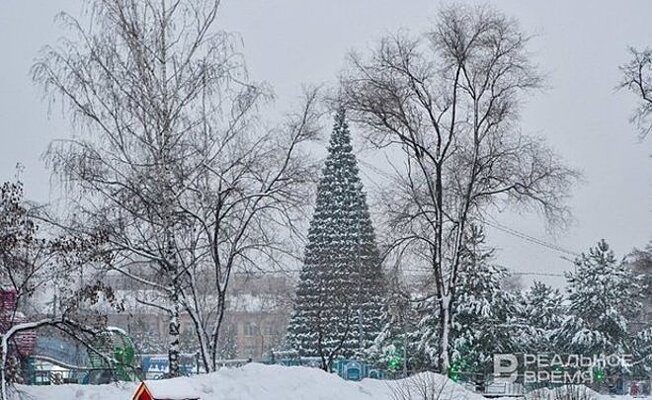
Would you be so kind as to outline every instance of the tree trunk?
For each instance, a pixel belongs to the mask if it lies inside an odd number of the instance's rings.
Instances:
[[[218,288],[218,314],[217,319],[214,326],[211,337],[211,363],[212,371],[217,371],[217,359],[220,355],[220,344],[219,342],[220,336],[219,336],[225,314],[226,300],[226,289]]]
[[[0,370],[0,400],[8,400],[7,394],[6,373],[6,368],[8,343],[7,336],[6,334],[2,336],[1,344],[2,348],[2,352]]]
[[[440,374],[447,374],[450,366],[449,346],[450,336],[451,314],[451,298],[449,294],[441,297],[439,312],[440,310],[440,327],[439,325],[440,332],[438,340],[439,354],[438,366]]]
[[[168,350],[169,370],[169,375],[172,377],[176,377],[180,375],[179,360],[180,332],[180,327],[179,312],[180,308],[177,296],[174,296],[173,301],[173,310],[170,316],[169,327],[169,346]]]

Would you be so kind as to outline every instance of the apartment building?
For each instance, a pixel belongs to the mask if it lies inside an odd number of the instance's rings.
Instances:
[[[286,275],[266,273],[262,274],[238,274],[234,276],[227,301],[227,309],[221,332],[222,358],[231,358],[261,360],[266,359],[270,351],[279,347],[284,337],[292,305],[292,298],[294,287],[294,280]],[[116,276],[108,280],[119,298],[123,299],[125,308],[122,312],[108,311],[108,324],[121,328],[133,339],[140,353],[153,354],[167,352],[166,346],[168,333],[168,316],[162,311],[135,301],[136,297],[153,297],[159,295],[132,282]],[[193,353],[196,349],[193,324],[188,314],[181,313],[181,352]]]

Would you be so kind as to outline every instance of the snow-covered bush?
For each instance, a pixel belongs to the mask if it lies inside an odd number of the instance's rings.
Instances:
[[[395,382],[395,384],[390,386],[392,400],[463,400],[468,398],[468,393],[460,386],[443,376],[432,373],[420,373],[409,378]]]
[[[562,386],[550,389],[548,388],[541,389],[531,392],[526,395],[526,400],[597,400],[599,396],[598,394],[585,386],[579,385],[569,385],[567,386]]]

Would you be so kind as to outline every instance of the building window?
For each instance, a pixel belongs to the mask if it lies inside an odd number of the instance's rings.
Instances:
[[[244,335],[247,336],[254,336],[258,335],[259,332],[258,327],[256,324],[249,323],[244,326]]]
[[[277,335],[277,333],[274,325],[270,324],[264,326],[263,332],[265,336],[273,336]]]

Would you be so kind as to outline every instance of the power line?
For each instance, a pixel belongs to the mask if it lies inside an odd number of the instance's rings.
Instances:
[[[531,272],[518,272],[510,271],[511,276],[512,275],[526,275],[531,276],[529,275],[536,276],[540,276],[559,277],[564,277],[564,275],[563,274],[555,273],[551,273]]]
[[[276,269],[272,270],[262,270],[240,271],[233,271],[233,275],[237,275],[253,276],[260,275],[286,275],[297,274],[301,272],[301,269]]]
[[[494,228],[511,235],[522,239],[529,242],[549,249],[558,252],[573,256],[574,257],[578,257],[581,255],[579,253],[571,250],[566,249],[558,245],[550,243],[516,230],[503,225],[497,222],[491,222],[486,220],[483,222]],[[569,259],[563,258],[567,260]]]
[[[581,253],[564,248],[560,246],[543,240],[498,223],[493,217],[489,216],[494,222],[492,222],[485,220],[485,223],[490,226],[501,231],[529,242],[549,249],[558,252],[575,257],[579,257]],[[392,175],[371,164],[360,159],[358,162],[377,174],[387,178],[393,178]],[[376,186],[381,187],[381,185],[373,179],[371,177],[366,171],[361,170],[364,175]],[[563,259],[568,260],[567,258],[562,257]]]
[[[240,275],[249,275],[253,276],[260,275],[287,275],[300,273],[302,269],[284,269],[280,270],[271,270],[249,271],[238,271],[233,274]],[[510,275],[526,275],[541,276],[564,277],[564,275],[560,273],[529,272],[522,272],[514,271],[510,269]],[[428,273],[432,271],[431,269],[427,268],[411,268],[407,269],[402,269],[403,272],[410,273]]]
[[[267,270],[245,271],[234,271],[234,275],[249,275],[253,277],[263,275],[291,275],[300,273],[302,269],[276,269],[274,270]],[[514,271],[510,268],[510,275],[544,276],[555,277],[565,277],[562,273],[531,272],[524,272]],[[430,268],[407,268],[401,270],[405,273],[428,273],[432,271]]]

